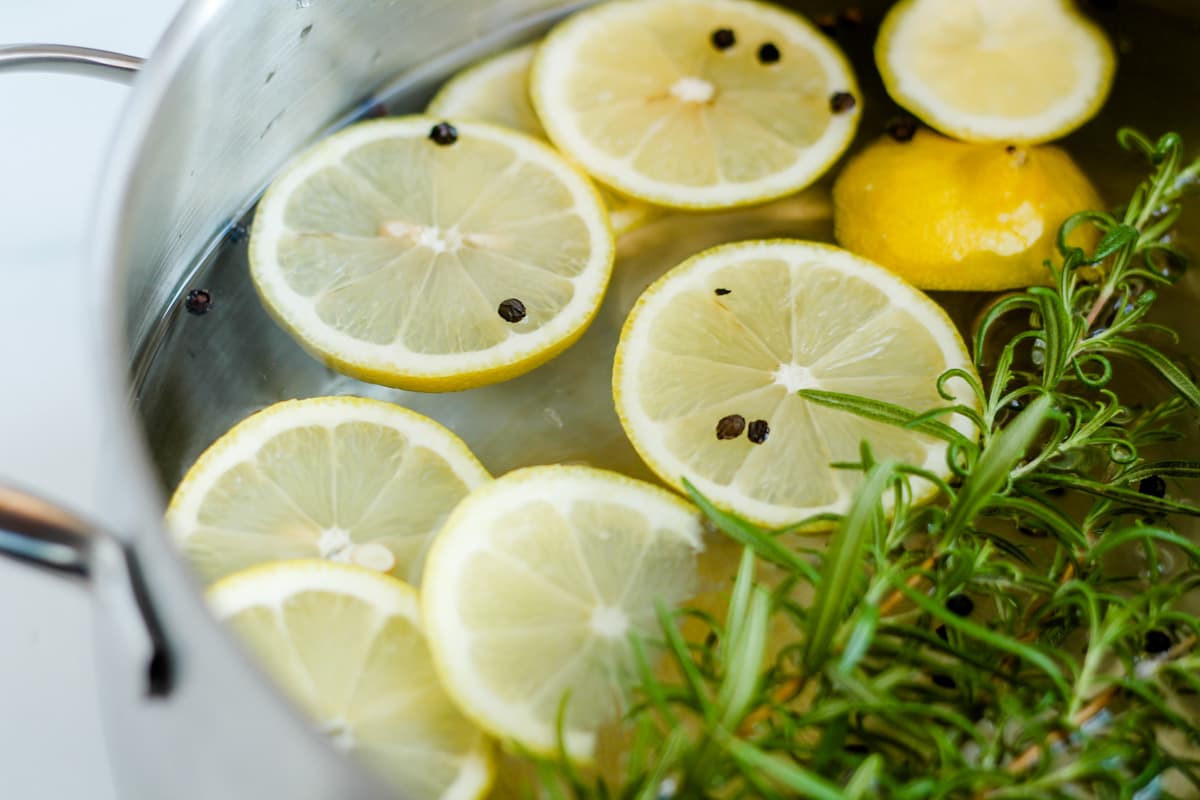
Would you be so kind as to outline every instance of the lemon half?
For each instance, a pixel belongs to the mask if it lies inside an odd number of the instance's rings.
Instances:
[[[959,142],[923,129],[908,143],[885,137],[858,153],[840,173],[834,186],[836,235],[841,246],[888,268],[921,289],[991,291],[1051,283],[1052,274],[1045,263],[1058,261],[1057,239],[1060,226],[1074,213],[1105,207],[1091,182],[1066,152],[1056,147]],[[1090,250],[1096,239],[1089,225],[1071,234],[1067,242]]]

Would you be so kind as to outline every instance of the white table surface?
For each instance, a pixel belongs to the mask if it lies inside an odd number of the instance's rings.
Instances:
[[[88,515],[100,512],[95,479],[103,464],[89,398],[74,388],[86,385],[92,367],[87,357],[88,324],[81,299],[87,290],[82,269],[90,215],[106,151],[129,90],[124,87],[77,77],[0,73],[0,366],[0,482],[15,482]],[[96,699],[98,688],[92,672],[92,634],[86,593],[6,562],[0,565],[0,796],[14,800],[114,800]],[[181,3],[173,0],[0,0],[0,43],[47,42],[82,45],[147,55]]]

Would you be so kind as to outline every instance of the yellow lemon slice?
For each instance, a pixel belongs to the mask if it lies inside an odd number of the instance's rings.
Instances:
[[[319,561],[294,561],[250,569],[215,584],[208,594],[211,608],[243,638],[265,669],[338,747],[359,757],[406,798],[417,800],[473,800],[486,794],[494,773],[492,750],[485,736],[456,709],[438,682],[419,619],[416,591],[398,580],[358,568]]]
[[[446,125],[425,116],[361,122],[322,141],[291,164],[267,192],[257,210],[251,234],[250,259],[252,280],[267,309],[299,342],[335,369],[365,381],[421,391],[458,390],[509,379],[546,362],[578,339],[597,312],[612,270],[614,246],[606,211],[590,182],[546,145],[524,135],[481,123]]]
[[[288,559],[327,558],[372,568],[417,583],[431,539],[459,500],[491,478],[459,438],[433,420],[389,403],[350,397],[330,397],[278,403],[250,417],[227,432],[196,461],[174,493],[166,514],[167,527],[205,581],[212,581],[257,564]]]
[[[534,106],[552,141],[594,177],[630,196],[651,203],[685,209],[710,209],[758,203],[795,192],[817,180],[847,148],[857,127],[862,104],[853,72],[841,52],[804,18],[779,8],[749,0],[627,0],[601,4],[571,17],[550,33],[534,60],[531,90]]]
[[[631,635],[661,639],[655,604],[675,605],[689,598],[697,588],[697,555],[701,548],[701,522],[696,509],[665,490],[609,472],[575,465],[522,469],[480,488],[458,507],[438,537],[430,554],[422,600],[425,626],[442,681],[465,713],[494,735],[540,753],[558,752],[557,721],[562,708],[565,744],[570,756],[586,760],[594,753],[597,728],[621,715],[636,677]]]
[[[960,336],[941,308],[885,269],[832,246],[796,241],[764,241],[733,244],[706,251],[672,270],[643,294],[626,322],[617,351],[614,373],[615,402],[624,428],[643,459],[666,482],[680,488],[685,477],[716,504],[767,526],[785,526],[819,513],[844,511],[861,477],[860,472],[833,469],[830,464],[859,462],[861,441],[869,442],[876,459],[897,459],[946,475],[946,445],[940,440],[812,403],[795,394],[802,388],[869,396],[921,412],[947,404],[937,393],[937,378],[950,367],[971,370],[971,361]],[[975,402],[965,382],[955,379],[947,385],[967,405]],[[948,418],[963,434],[974,435],[968,422]]]
[[[953,137],[970,141],[1042,142],[1064,136],[1091,118],[1107,99],[1115,67],[1113,48],[1102,31],[1078,11],[1072,0],[902,0],[888,14],[876,44],[876,60],[889,94],[932,126]]]
[[[528,45],[495,55],[463,71],[446,83],[430,103],[426,110],[428,116],[453,120],[473,119],[505,126],[544,140],[546,135],[529,98],[529,75],[537,45]],[[600,186],[599,191],[609,211],[614,233],[619,236],[638,228],[654,217],[659,212],[652,206],[629,199]]]

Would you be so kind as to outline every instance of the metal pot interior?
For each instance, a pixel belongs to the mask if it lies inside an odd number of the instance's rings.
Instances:
[[[799,196],[757,210],[721,215],[673,215],[626,237],[608,300],[588,334],[562,357],[513,382],[451,395],[430,395],[387,389],[340,376],[306,354],[264,313],[248,279],[246,239],[257,194],[291,155],[327,131],[364,115],[419,112],[433,90],[458,68],[492,50],[537,37],[554,19],[580,4],[509,0],[375,3],[285,1],[226,10],[211,23],[211,35],[179,72],[137,165],[121,238],[134,397],[162,485],[169,492],[196,456],[230,426],[257,409],[286,398],[348,393],[388,399],[434,417],[458,433],[494,474],[541,462],[584,462],[651,479],[617,423],[610,396],[611,358],[624,317],[643,287],[686,257],[722,240],[781,236],[832,241],[828,178]],[[1119,126],[1132,124],[1153,135],[1176,129],[1194,146],[1200,139],[1200,120],[1190,102],[1200,96],[1200,72],[1192,68],[1190,48],[1200,37],[1200,13],[1187,2],[1093,3],[1096,16],[1120,47],[1121,58],[1113,97],[1097,118],[1062,143],[1089,173],[1108,202],[1120,203],[1145,170],[1136,158],[1120,153],[1114,137]],[[837,35],[854,62],[866,98],[858,147],[872,140],[900,110],[885,96],[871,57],[875,26],[889,2],[859,2],[868,23]],[[1193,272],[1163,299],[1157,320],[1184,332],[1179,354],[1200,353],[1200,328],[1188,317],[1200,296],[1200,278]],[[990,295],[957,292],[938,296],[965,331]],[[202,317],[184,313],[182,296],[195,287],[212,293],[213,309]],[[1200,210],[1184,220],[1181,245],[1194,250],[1200,236]],[[840,5],[829,0],[790,3],[813,16]]]

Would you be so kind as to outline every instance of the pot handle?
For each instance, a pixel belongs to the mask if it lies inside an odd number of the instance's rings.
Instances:
[[[0,45],[0,71],[31,71],[60,73],[102,79],[125,84],[131,83],[144,62],[143,59],[115,52],[81,47],[46,44],[21,44],[17,45]]]
[[[29,494],[0,485],[0,556],[30,564],[50,573],[90,583],[98,558],[102,557],[101,549],[111,551],[127,576],[133,600],[139,612],[150,646],[150,655],[145,674],[145,692],[148,697],[164,697],[171,692],[173,677],[172,663],[160,623],[149,601],[141,568],[135,553],[115,538],[51,504]]]

